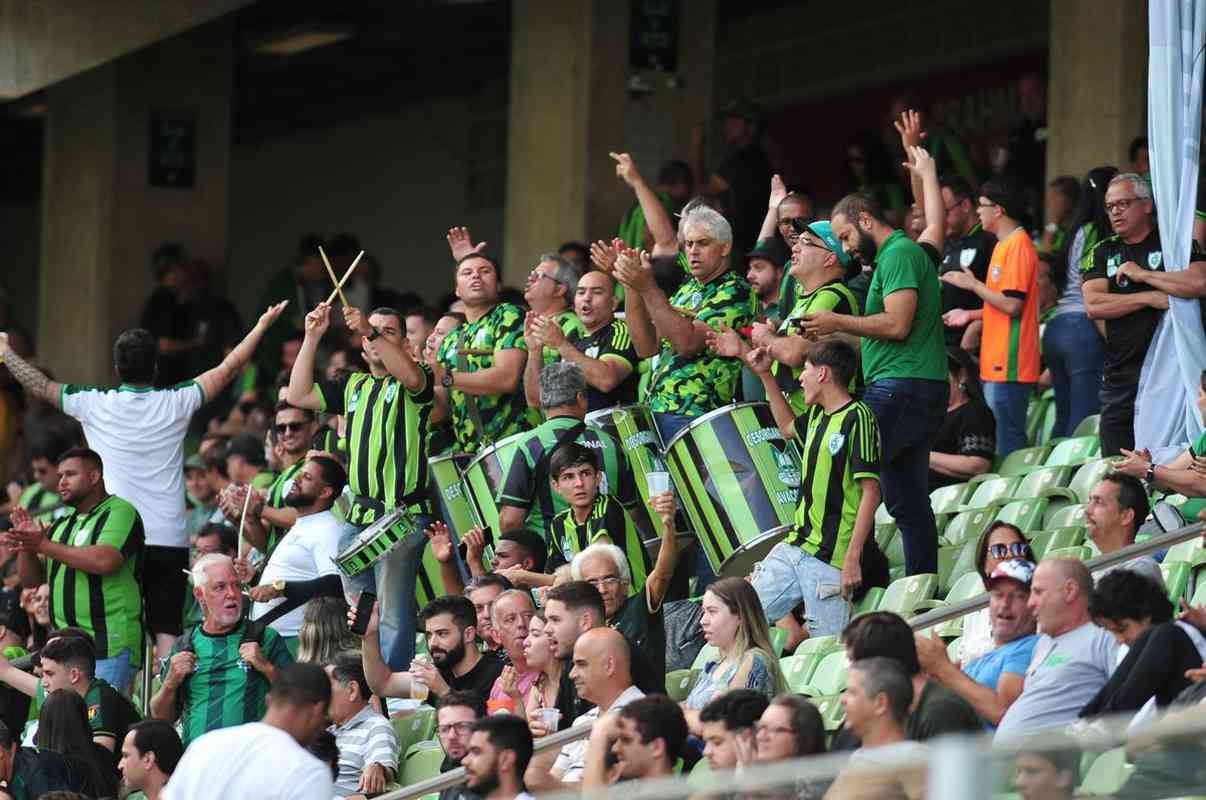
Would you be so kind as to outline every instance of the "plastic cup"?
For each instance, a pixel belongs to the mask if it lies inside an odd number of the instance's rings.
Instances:
[[[539,711],[545,728],[550,734],[557,731],[558,726],[561,715],[560,709],[555,708],[544,708]]]
[[[412,676],[411,683],[411,690],[410,695],[412,700],[423,702],[428,698],[429,689],[426,683],[416,677]]]
[[[650,472],[646,474],[647,484],[647,488],[649,497],[653,497],[670,491],[670,476],[668,472],[660,471],[656,472]]]

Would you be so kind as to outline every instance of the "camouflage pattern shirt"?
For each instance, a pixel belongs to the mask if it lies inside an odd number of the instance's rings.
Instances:
[[[651,376],[648,401],[653,412],[699,416],[732,402],[740,374],[741,362],[737,359],[720,357],[706,347],[694,355],[683,355],[675,352],[668,340],[664,340]],[[670,299],[670,305],[681,313],[714,329],[722,324],[738,330],[753,324],[757,307],[755,294],[746,279],[731,269],[703,285],[693,277],[689,278]]]
[[[523,335],[524,313],[517,305],[500,302],[486,315],[474,322],[467,322],[450,332],[441,345],[437,358],[445,368],[460,372],[474,372],[494,367],[497,352],[512,349],[527,350]],[[474,396],[484,431],[478,431],[468,406],[465,393],[452,388],[449,392],[452,429],[456,439],[456,450],[472,454],[481,446],[526,429],[525,417],[526,405],[522,390],[506,394]]]

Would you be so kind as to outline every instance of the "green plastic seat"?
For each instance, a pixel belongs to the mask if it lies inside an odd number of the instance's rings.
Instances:
[[[1021,481],[1019,477],[1000,477],[980,482],[966,503],[959,507],[959,511],[989,508],[1003,505],[1011,499],[1014,491]]]
[[[890,565],[903,567],[905,563],[905,555],[903,541],[903,536],[897,532],[891,538],[885,546],[881,544],[881,548]]]
[[[963,546],[940,546],[938,550],[938,573],[939,582],[938,595],[943,595],[953,582],[953,572],[955,564]]]
[[[975,572],[975,562],[979,540],[968,540],[962,547],[953,567],[948,581],[944,584],[940,584],[939,591],[943,596],[950,591],[954,582],[966,574]]]
[[[1085,773],[1081,784],[1077,791],[1077,795],[1106,796],[1115,794],[1133,771],[1134,767],[1126,763],[1125,748],[1117,748],[1103,753],[1093,761],[1092,765]]]
[[[676,702],[681,702],[686,699],[699,673],[694,669],[679,669],[666,673],[665,684],[667,696]]]
[[[1206,606],[1206,581],[1200,581],[1194,591],[1189,604],[1194,607]]]
[[[1100,440],[1095,436],[1071,437],[1055,445],[1045,463],[1046,466],[1079,465],[1096,458],[1100,452]]]
[[[815,654],[820,655],[824,655],[844,648],[837,635],[828,635],[826,636],[813,636],[801,642],[796,648],[795,655]]]
[[[789,691],[798,692],[807,685],[822,657],[814,652],[809,654],[798,654],[780,659],[780,668]]]
[[[775,657],[782,657],[787,639],[787,632],[777,627],[772,626],[768,630],[769,638],[773,648]]]
[[[983,582],[979,574],[971,571],[958,577],[947,593],[943,602],[948,605],[963,602],[979,596],[985,592]],[[946,638],[956,637],[961,635],[963,629],[964,617],[958,617],[939,624],[935,629],[939,636]]]
[[[934,574],[922,573],[898,579],[892,582],[887,589],[879,605],[879,611],[891,611],[907,619],[920,611],[926,610],[936,605],[934,598],[938,584],[938,576]]]
[[[885,525],[890,523],[894,523],[894,519],[888,511],[885,504],[881,502],[881,504],[877,507],[875,515],[875,522],[877,526],[881,525]]]
[[[814,697],[810,699],[817,709],[822,719],[824,730],[828,733],[838,730],[844,719],[844,708],[839,694],[825,697]]]
[[[1100,430],[1100,414],[1094,414],[1086,417],[1079,422],[1071,435],[1074,437],[1080,437],[1099,436]]]
[[[1049,411],[1054,408],[1054,391],[1049,394],[1045,392],[1037,398],[1032,398],[1027,406],[1026,425],[1026,433],[1029,441],[1036,444],[1046,444],[1054,425],[1054,418],[1050,416]],[[1049,417],[1051,422],[1050,428],[1044,425]]]
[[[1113,467],[1113,459],[1095,459],[1086,462],[1077,468],[1066,488],[1061,490],[1055,489],[1049,490],[1047,494],[1053,497],[1058,496],[1066,498],[1073,503],[1087,503],[1092,489]]]
[[[1077,526],[1070,526],[1049,530],[1041,531],[1030,536],[1030,543],[1036,559],[1041,560],[1050,549],[1055,549],[1078,546],[1084,541],[1085,528]]]
[[[1085,561],[1089,559],[1092,554],[1090,548],[1086,546],[1071,546],[1073,547],[1056,548],[1050,549],[1045,555],[1043,560],[1054,559],[1074,559]]]
[[[930,493],[931,507],[935,515],[952,513],[970,497],[974,489],[969,483],[960,483],[936,489]]]
[[[951,518],[939,539],[949,545],[961,545],[970,540],[977,540],[989,526],[995,517],[996,507],[990,507],[964,511]]]
[[[1182,561],[1171,561],[1166,557],[1160,568],[1162,573],[1168,596],[1174,607],[1179,610],[1181,600],[1185,595],[1188,588],[1189,580],[1192,570],[1192,565]]]
[[[884,587],[870,587],[860,600],[852,605],[851,610],[851,619],[857,616],[877,610],[885,592]]]
[[[1085,506],[1080,504],[1073,504],[1064,506],[1053,511],[1049,508],[1044,523],[1044,530],[1052,530],[1065,527],[1084,527],[1086,523]]]
[[[1049,447],[1042,445],[1016,450],[1007,455],[996,472],[1003,476],[1022,476],[1035,469],[1043,466],[1045,460],[1051,451]]]
[[[840,694],[846,688],[847,670],[847,660],[845,651],[837,651],[826,654],[817,664],[809,682],[795,691],[811,697],[820,697]]]
[[[1206,552],[1202,545],[1201,536],[1175,544],[1169,548],[1164,558],[1164,563],[1173,562],[1184,562],[1192,565],[1198,560],[1200,555]]]
[[[443,762],[445,754],[438,742],[423,741],[412,745],[406,752],[404,761],[400,764],[400,772],[399,783],[405,786],[427,780],[440,774],[440,768]]]
[[[1073,468],[1068,466],[1058,466],[1048,467],[1044,466],[1033,470],[1025,475],[1013,494],[1015,499],[1025,499],[1043,497],[1050,489],[1065,488],[1073,473]]]
[[[1014,525],[1025,534],[1041,529],[1043,518],[1047,508],[1048,502],[1046,498],[1034,498],[1036,499],[1017,500],[1006,505],[997,513],[996,521],[1006,522]]]
[[[690,669],[697,670],[702,673],[709,662],[719,661],[720,655],[720,650],[714,645],[705,644],[698,653]]]
[[[415,712],[391,717],[391,723],[395,731],[398,742],[398,753],[403,754],[409,752],[411,746],[431,738],[436,722],[436,714],[435,709],[428,706],[420,706]]]

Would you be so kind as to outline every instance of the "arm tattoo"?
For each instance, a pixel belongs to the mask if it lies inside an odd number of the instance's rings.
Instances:
[[[34,395],[40,397],[45,397],[47,387],[50,381],[48,377],[35,367],[27,362],[10,349],[4,356],[4,362],[13,376],[23,387]]]

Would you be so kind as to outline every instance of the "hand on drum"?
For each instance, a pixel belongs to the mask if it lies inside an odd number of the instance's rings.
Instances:
[[[718,330],[709,330],[706,336],[707,346],[720,356],[731,358],[741,358],[748,346],[739,334],[727,325],[720,325]]]
[[[379,603],[374,603],[367,626],[363,635],[366,638],[375,637],[379,629]],[[357,617],[357,609],[359,594],[354,600],[349,600],[349,610],[347,616],[347,622],[350,628],[355,625]]]
[[[772,360],[768,348],[764,347],[758,347],[753,349],[745,355],[745,363],[752,371],[759,375],[769,374],[771,369]]]
[[[469,559],[481,559],[485,545],[485,535],[484,530],[481,526],[476,526],[464,535],[462,542],[466,548],[466,557]]]
[[[439,562],[446,563],[452,560],[453,552],[450,531],[444,522],[436,521],[425,531],[429,540],[432,553]]]
[[[676,506],[674,492],[667,491],[650,497],[649,499],[650,505],[653,510],[664,523],[673,520],[676,513]]]

